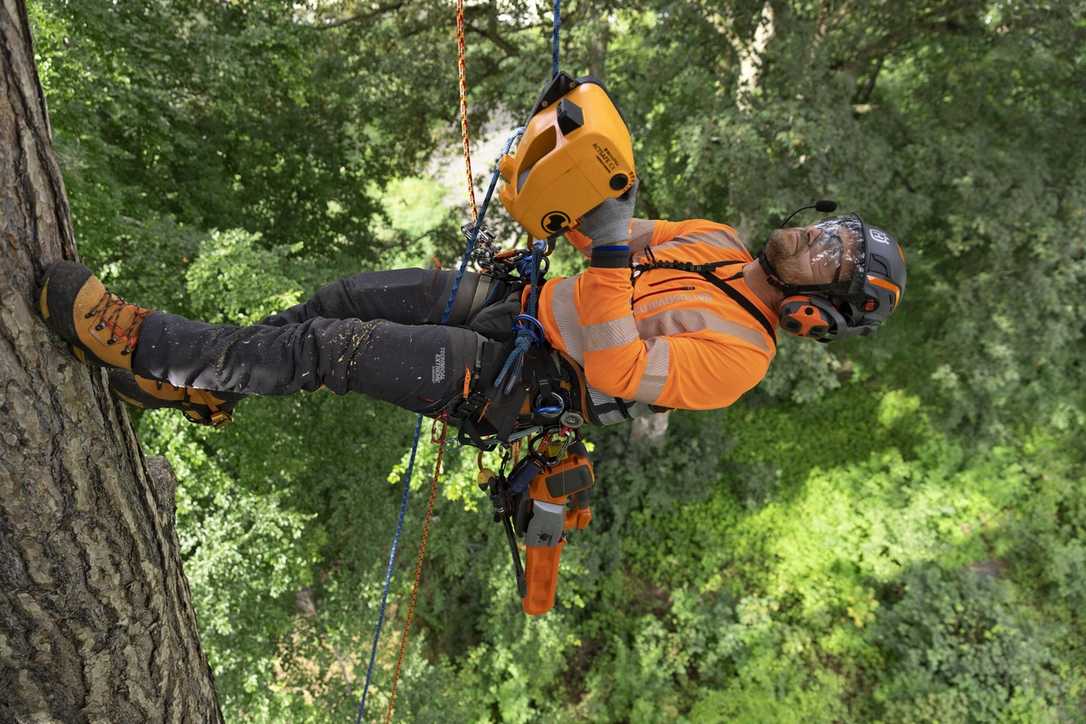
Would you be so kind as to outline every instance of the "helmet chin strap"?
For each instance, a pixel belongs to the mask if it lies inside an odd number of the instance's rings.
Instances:
[[[787,285],[780,278],[777,272],[770,262],[766,253],[766,249],[764,246],[759,252],[756,260],[765,274],[767,281],[776,288],[782,291],[786,291]]]

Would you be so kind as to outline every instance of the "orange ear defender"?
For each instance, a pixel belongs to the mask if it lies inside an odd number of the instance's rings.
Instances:
[[[544,92],[535,106],[514,154],[504,155],[499,162],[499,172],[505,183],[499,194],[499,199],[512,217],[536,239],[550,238],[574,227],[584,214],[610,198],[617,198],[631,188],[636,178],[631,136],[621,113],[600,82],[591,78],[574,79],[560,72]]]
[[[821,340],[826,339],[830,332],[845,327],[845,320],[829,300],[818,296],[794,295],[785,298],[777,309],[781,327],[793,335]]]

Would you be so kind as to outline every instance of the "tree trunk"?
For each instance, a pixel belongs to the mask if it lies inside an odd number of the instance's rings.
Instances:
[[[666,445],[666,437],[669,420],[669,412],[663,412],[636,418],[632,422],[629,435],[630,442],[638,446],[646,446],[659,449]]]
[[[735,94],[737,106],[741,111],[750,111],[752,107],[751,102],[760,82],[764,58],[769,45],[776,33],[775,14],[770,0],[765,0],[756,22],[753,36],[749,40],[739,36],[734,29],[733,9],[709,14],[708,19],[714,26],[731,44],[739,62],[739,71],[738,86]]]
[[[76,256],[67,200],[50,141],[51,129],[34,62],[24,0],[0,0],[0,291],[0,692],[0,722],[193,722],[222,720],[209,668],[199,644],[188,585],[182,573],[174,521],[173,487],[167,474],[152,480],[123,408],[110,397],[101,371],[81,366],[35,314],[35,280],[49,261]]]
[[[605,15],[589,23],[588,49],[588,74],[606,83],[606,59],[610,38],[611,18]]]

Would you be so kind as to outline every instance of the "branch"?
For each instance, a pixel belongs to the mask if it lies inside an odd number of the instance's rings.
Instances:
[[[875,65],[864,87],[858,91],[854,100],[854,104],[863,104],[869,102],[874,90],[877,79],[884,65],[886,58],[885,54],[876,60]]]
[[[488,28],[481,28],[469,23],[465,23],[466,30],[473,32],[489,40],[496,46],[504,51],[507,57],[513,57],[520,55],[520,49],[510,42]]]
[[[943,34],[962,34],[971,30],[960,19],[963,14],[973,8],[967,7],[939,7],[928,13],[918,17],[910,23],[901,24],[897,28],[882,35],[875,41],[858,49],[851,59],[831,66],[835,70],[844,69],[856,71],[866,66],[873,60],[891,55],[903,45],[919,38],[929,38],[934,35]]]
[[[318,24],[303,24],[303,27],[319,30],[324,30],[358,22],[365,22],[400,9],[406,4],[406,0],[398,0],[400,1],[390,3],[376,7],[368,12],[358,14],[338,19],[330,22]]]

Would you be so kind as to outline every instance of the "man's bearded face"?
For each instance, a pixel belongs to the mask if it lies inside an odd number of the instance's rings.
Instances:
[[[775,230],[768,239],[766,253],[782,282],[797,286],[817,285],[850,280],[861,260],[860,228],[858,224],[849,223],[845,220],[828,220],[806,227],[795,227]]]

